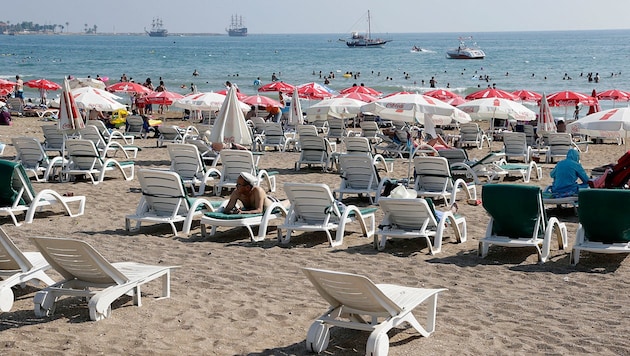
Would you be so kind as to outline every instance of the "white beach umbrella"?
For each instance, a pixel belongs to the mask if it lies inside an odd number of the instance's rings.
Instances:
[[[291,126],[296,126],[304,123],[304,118],[302,108],[296,87],[294,90],[292,98],[290,111],[288,125]]]
[[[434,114],[434,124],[438,124],[435,120],[448,120],[449,124],[451,119],[456,120],[467,120],[467,116],[456,110],[456,108],[437,99],[420,94],[399,94],[386,97],[362,106],[361,111],[365,113],[372,113],[389,120],[400,121],[424,124],[425,114]]]
[[[173,102],[173,106],[190,110],[200,110],[215,111],[220,109],[226,99],[226,95],[214,92],[204,92],[198,93],[190,94],[180,99],[178,99]],[[244,111],[249,111],[250,106],[237,100],[237,105]]]
[[[467,113],[468,113],[473,120],[488,120],[496,118],[501,119],[510,119],[522,121],[531,121],[536,119],[536,113],[523,105],[517,102],[511,100],[499,98],[483,98],[469,101],[458,106],[458,108]]]
[[[229,89],[228,94],[215,120],[214,125],[209,138],[210,142],[215,143],[235,143],[247,146],[252,144],[252,139],[249,128],[246,122],[241,104],[238,100],[236,94],[236,89],[234,86]]]
[[[126,109],[125,105],[117,101],[117,100],[122,98],[104,90],[91,87],[81,87],[70,91],[79,108],[88,109],[93,109],[101,111],[113,111],[121,109]]]
[[[307,116],[326,119],[328,116],[340,119],[344,119],[356,117],[361,111],[361,109],[366,103],[355,99],[345,98],[331,98],[329,99],[325,99],[318,102],[313,105],[306,110]]]
[[[586,116],[567,125],[567,132],[588,135],[597,137],[614,138],[624,138],[627,142],[628,131],[630,131],[630,108],[626,107],[622,108],[615,108],[594,113]]]

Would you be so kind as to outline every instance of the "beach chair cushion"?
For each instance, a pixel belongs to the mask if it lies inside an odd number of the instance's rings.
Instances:
[[[493,227],[492,231],[494,234],[514,238],[533,235],[533,230],[539,217],[538,203],[537,201],[540,188],[533,186],[521,186],[516,190],[513,185],[487,185],[482,191],[482,203],[487,212],[493,217]],[[509,196],[509,202],[505,199]]]
[[[585,232],[585,238],[589,241],[607,243],[630,242],[630,219],[628,219],[628,212],[625,208],[630,206],[630,191],[625,190],[601,189],[586,189],[580,191],[578,197],[579,204],[578,209],[579,220]],[[612,205],[620,208],[605,209],[601,209]]]

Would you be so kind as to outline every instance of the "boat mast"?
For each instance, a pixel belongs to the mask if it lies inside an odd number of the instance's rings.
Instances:
[[[371,25],[370,14],[370,10],[368,10],[367,15],[368,26],[367,39],[370,39],[371,37]]]

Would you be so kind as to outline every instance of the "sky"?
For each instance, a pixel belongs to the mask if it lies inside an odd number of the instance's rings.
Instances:
[[[0,21],[7,21],[11,24],[27,21],[44,25],[69,23],[68,32],[82,32],[86,23],[90,28],[96,25],[99,33],[138,33],[150,28],[153,17],[160,17],[170,33],[224,33],[233,13],[242,16],[250,34],[346,33],[367,30],[366,12],[370,9],[373,33],[419,33],[442,32],[469,33],[477,32],[629,29],[630,0],[609,0],[601,3],[591,0],[532,0],[519,2],[507,0],[319,0],[312,1],[296,0],[275,1],[263,0],[231,0],[225,1],[201,0],[27,0],[23,1],[12,1],[0,11]]]

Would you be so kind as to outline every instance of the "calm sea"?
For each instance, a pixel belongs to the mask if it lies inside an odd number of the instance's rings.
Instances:
[[[445,51],[458,45],[457,34],[449,33],[415,34],[387,34],[393,40],[383,48],[369,49],[349,49],[341,40],[348,36],[330,34],[288,35],[250,35],[244,38],[221,36],[173,36],[162,38],[134,35],[34,35],[0,36],[0,78],[13,79],[18,73],[26,80],[44,77],[57,82],[69,75],[80,77],[99,75],[109,77],[110,83],[119,79],[123,73],[137,81],[143,81],[149,76],[155,84],[162,77],[169,90],[184,93],[193,81],[200,91],[222,90],[225,80],[237,83],[244,93],[254,93],[253,81],[259,76],[264,84],[270,81],[272,73],[288,83],[324,82],[319,75],[336,74],[329,87],[341,89],[356,83],[363,83],[387,93],[403,90],[427,91],[429,79],[435,76],[439,87],[445,87],[464,95],[494,83],[499,88],[511,91],[525,89],[548,93],[569,89],[591,94],[591,90],[629,89],[630,63],[629,56],[630,30],[616,31],[528,32],[473,33],[474,39],[488,56],[482,60],[454,60],[445,58]],[[588,72],[601,76],[600,83],[588,82],[586,76]],[[342,77],[345,72],[361,73],[358,79]],[[415,45],[430,51],[415,53],[409,50]],[[37,91],[27,89],[26,96],[37,97]],[[479,80],[478,75],[489,77],[489,81]],[[201,74],[197,77],[191,76],[195,69]],[[613,106],[608,102],[602,102],[602,107]]]

